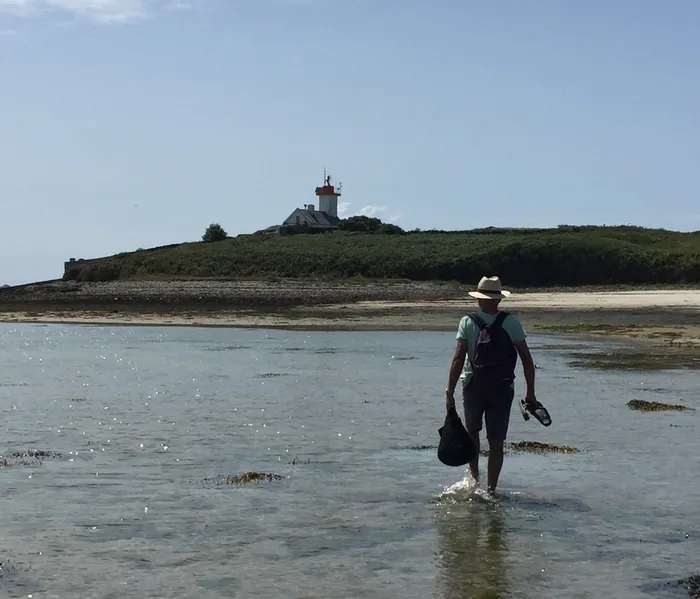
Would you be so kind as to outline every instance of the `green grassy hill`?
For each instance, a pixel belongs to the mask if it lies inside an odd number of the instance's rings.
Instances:
[[[67,265],[64,280],[101,281],[121,279],[206,278],[309,278],[316,279],[360,277],[455,281],[473,283],[484,274],[497,274],[513,286],[700,283],[700,232],[685,233],[636,227],[561,226],[555,229],[491,229],[454,232],[413,232],[402,234],[363,233],[342,231],[331,234],[277,236],[243,236],[210,243],[198,242],[139,251]]]

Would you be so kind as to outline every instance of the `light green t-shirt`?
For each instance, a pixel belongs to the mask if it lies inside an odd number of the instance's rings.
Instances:
[[[471,363],[468,356],[474,354],[476,341],[479,331],[478,325],[467,315],[463,317],[460,321],[456,338],[458,340],[462,339],[467,341],[468,351],[468,355],[465,360],[463,369],[460,377],[460,381],[463,386],[467,384],[471,377]],[[502,324],[503,329],[507,332],[514,343],[520,342],[526,339],[527,336],[518,318],[510,313],[504,320]],[[479,310],[476,314],[488,325],[492,324],[496,320],[497,314],[491,315]]]

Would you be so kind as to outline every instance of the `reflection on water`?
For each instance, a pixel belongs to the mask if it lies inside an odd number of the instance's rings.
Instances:
[[[650,582],[686,577],[698,567],[700,480],[693,468],[700,453],[700,412],[633,412],[625,404],[635,398],[681,402],[699,408],[697,371],[580,370],[569,366],[571,348],[551,338],[530,339],[539,368],[538,393],[555,421],[548,429],[513,410],[508,440],[576,446],[581,453],[507,453],[495,503],[476,490],[465,468],[447,468],[436,459],[437,430],[444,422],[444,380],[452,355],[453,333],[317,333],[224,329],[0,325],[0,452],[13,464],[0,470],[0,563],[0,599],[7,597],[143,597],[294,599],[339,597],[376,599],[479,598],[539,599],[637,598]],[[238,486],[210,484],[221,477],[249,471],[272,473],[282,479]],[[604,351],[605,345],[585,344],[589,352]]]
[[[437,517],[438,541],[438,550],[440,558],[440,571],[439,578],[443,599],[501,599],[507,596],[510,583],[506,558],[508,551],[508,536],[504,527],[505,511],[499,506],[456,503]]]

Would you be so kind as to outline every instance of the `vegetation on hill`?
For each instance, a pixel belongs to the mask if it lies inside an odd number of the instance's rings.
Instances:
[[[406,231],[382,229],[382,222],[371,232],[343,230],[321,235],[254,235],[223,239],[214,243],[196,242],[138,251],[95,260],[68,264],[64,280],[97,281],[136,278],[338,278],[358,277],[456,281],[471,284],[485,274],[497,274],[511,286],[700,283],[700,232],[685,233],[637,227],[561,226],[555,229],[486,229],[466,231]]]
[[[352,216],[345,219],[341,220],[339,227],[342,231],[384,234],[405,234],[402,228],[394,224],[388,223],[383,223],[379,218],[361,215],[357,216]]]
[[[206,230],[202,237],[202,241],[209,243],[223,240],[229,238],[227,233],[220,224],[216,223],[212,223]]]

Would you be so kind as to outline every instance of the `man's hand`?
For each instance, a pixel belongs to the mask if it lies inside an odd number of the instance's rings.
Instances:
[[[522,362],[527,391],[526,393],[525,400],[526,405],[530,408],[534,408],[536,400],[534,391],[535,385],[535,367],[527,342],[525,340],[514,343]]]
[[[534,409],[536,400],[536,396],[535,396],[534,392],[528,392],[525,397],[525,402],[527,406]]]
[[[455,405],[454,394],[448,390],[446,390],[446,411],[450,411],[451,409],[455,409]]]

